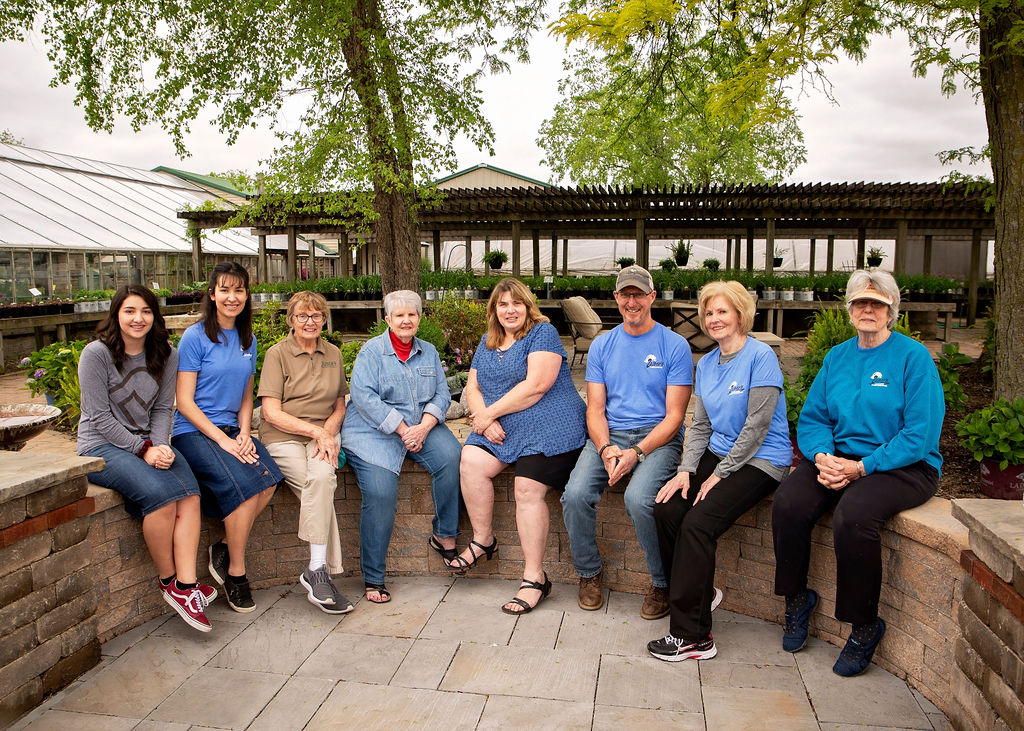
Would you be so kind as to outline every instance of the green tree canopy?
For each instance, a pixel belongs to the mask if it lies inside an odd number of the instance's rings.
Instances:
[[[542,20],[542,0],[329,0],[322,2],[270,0],[11,0],[0,7],[0,40],[19,40],[33,27],[40,28],[55,67],[57,83],[74,85],[88,125],[97,130],[112,130],[118,115],[125,115],[135,130],[153,121],[163,126],[183,155],[188,128],[204,110],[212,110],[217,127],[233,142],[242,129],[266,122],[278,133],[279,145],[264,162],[263,191],[283,193],[274,202],[302,208],[318,193],[329,193],[327,211],[332,217],[372,221],[385,290],[418,287],[419,254],[415,239],[417,184],[454,165],[453,139],[461,134],[482,149],[490,147],[494,133],[483,115],[478,82],[483,74],[503,71],[510,57],[527,59],[527,37]]]

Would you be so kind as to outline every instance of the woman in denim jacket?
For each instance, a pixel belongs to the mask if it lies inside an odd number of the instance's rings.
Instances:
[[[354,364],[350,386],[351,397],[342,428],[342,443],[362,494],[360,525],[360,559],[367,601],[379,603],[390,601],[391,596],[385,585],[385,559],[394,523],[398,489],[398,479],[406,454],[430,473],[435,513],[429,545],[448,562],[455,556],[458,513],[460,444],[444,424],[451,398],[442,364],[434,346],[415,337],[422,313],[422,300],[417,293],[401,289],[384,296],[383,303],[389,330],[365,343]]]

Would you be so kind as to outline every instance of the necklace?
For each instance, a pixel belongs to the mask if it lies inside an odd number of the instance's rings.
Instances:
[[[499,360],[503,359],[504,356],[510,349],[515,343],[514,342],[505,347],[506,348],[496,347],[495,351]]]

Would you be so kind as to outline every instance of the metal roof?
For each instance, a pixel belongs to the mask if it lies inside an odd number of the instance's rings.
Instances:
[[[213,198],[210,192],[188,181],[165,172],[145,170],[15,145],[0,144],[0,247],[60,250],[129,251],[190,253],[192,246],[186,235],[187,222],[177,217],[178,210],[199,206]],[[213,254],[256,255],[257,240],[242,229],[204,232],[203,252]]]

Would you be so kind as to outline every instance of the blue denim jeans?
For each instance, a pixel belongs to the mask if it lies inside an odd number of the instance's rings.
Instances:
[[[102,444],[90,450],[85,456],[103,458],[106,464],[103,470],[90,474],[89,478],[93,483],[116,491],[124,497],[126,510],[135,518],[141,518],[169,504],[193,495],[200,495],[200,488],[185,458],[176,449],[174,463],[167,471],[153,467],[132,453],[109,444]]]
[[[347,452],[348,460],[355,474],[362,497],[360,523],[360,557],[361,571],[366,584],[384,585],[386,570],[386,555],[393,531],[398,491],[399,475],[387,469],[367,462],[350,448]],[[425,468],[432,477],[432,495],[435,513],[432,523],[433,533],[439,537],[455,537],[458,531],[460,485],[459,466],[462,446],[443,423],[431,428],[419,453],[409,452],[407,456]]]
[[[579,576],[589,578],[597,575],[602,567],[596,536],[596,507],[608,485],[608,475],[594,443],[589,438],[563,492],[561,500],[564,520],[569,536],[574,566]],[[638,541],[644,551],[653,586],[667,588],[667,580],[663,571],[653,513],[654,499],[661,487],[676,474],[683,446],[683,433],[681,432],[666,444],[656,449],[634,468],[624,494],[625,508],[634,525]],[[624,449],[632,447],[644,439],[653,427],[629,430],[611,430],[609,442]]]

